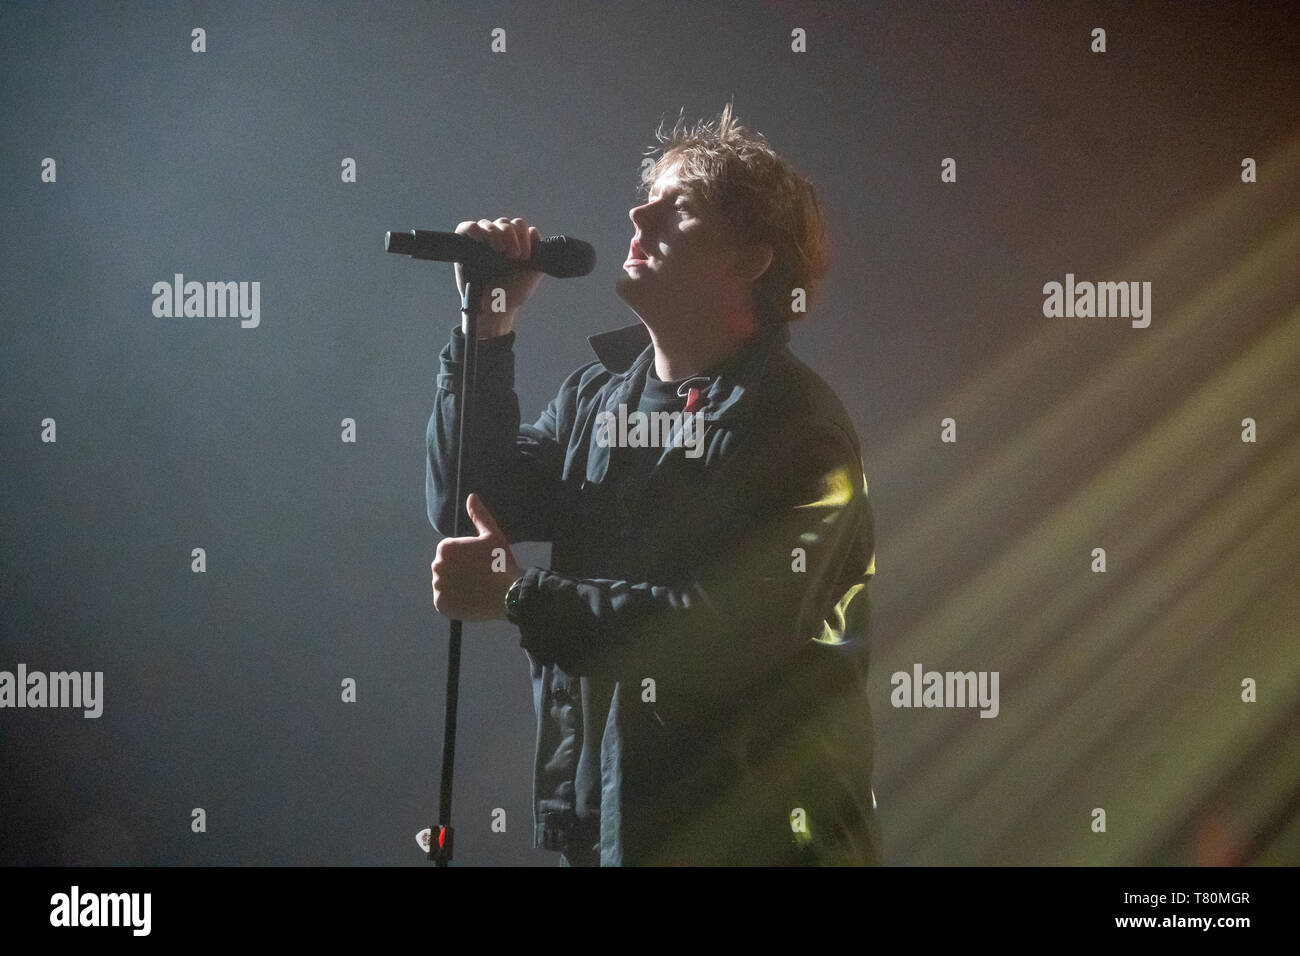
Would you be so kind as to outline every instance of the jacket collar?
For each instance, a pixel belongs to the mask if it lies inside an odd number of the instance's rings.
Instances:
[[[588,337],[588,341],[600,362],[612,373],[619,374],[627,371],[651,342],[648,330],[642,322],[638,322],[621,328],[598,333]]]
[[[760,378],[772,351],[788,342],[790,337],[788,326],[783,323],[775,326],[766,326],[752,339],[713,370],[708,388],[704,393],[704,417],[706,421],[714,421],[743,412],[739,404]],[[588,340],[599,361],[611,372],[625,380],[625,385],[619,391],[634,387],[654,357],[654,349],[648,329],[639,321],[631,325],[589,336]]]

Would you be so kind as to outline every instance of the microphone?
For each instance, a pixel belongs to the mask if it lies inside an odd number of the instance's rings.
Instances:
[[[484,279],[491,279],[519,271],[536,270],[557,278],[578,277],[593,272],[596,260],[594,248],[586,242],[565,236],[546,237],[541,240],[535,253],[527,260],[510,259],[486,244],[461,234],[423,230],[388,231],[385,236],[385,250],[390,253],[403,254],[418,259],[461,263],[468,272]]]

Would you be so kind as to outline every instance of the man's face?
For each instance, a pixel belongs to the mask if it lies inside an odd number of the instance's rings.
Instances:
[[[705,206],[678,178],[676,165],[663,171],[653,183],[646,202],[628,212],[635,230],[617,287],[618,294],[644,318],[643,308],[657,318],[667,318],[689,305],[692,309],[724,302],[735,292],[727,287],[739,281],[732,273],[735,250],[723,218]]]

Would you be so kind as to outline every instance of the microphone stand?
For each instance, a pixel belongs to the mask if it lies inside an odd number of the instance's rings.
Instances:
[[[465,449],[470,430],[470,405],[475,386],[478,341],[477,324],[481,296],[488,282],[517,269],[535,267],[554,276],[587,275],[595,265],[595,252],[588,243],[564,237],[542,239],[536,266],[509,261],[484,245],[453,234],[414,230],[387,232],[384,250],[418,259],[460,262],[463,287],[461,309],[464,316],[465,359],[461,374],[458,440],[454,485],[455,507],[453,537],[461,537],[464,531],[465,503],[461,493]],[[462,621],[451,619],[438,825],[418,833],[417,840],[431,862],[447,867],[453,853],[453,830],[450,824],[452,798]]]
[[[427,852],[428,859],[440,867],[447,867],[452,857],[454,836],[451,819],[462,629],[462,620],[452,619],[450,625],[438,825],[430,831]],[[462,263],[463,288],[461,310],[465,318],[465,358],[462,370],[459,397],[459,427],[454,488],[456,506],[453,531],[453,537],[461,537],[464,531],[465,503],[462,494],[462,476],[467,438],[470,434],[470,409],[476,381],[477,349],[477,322],[481,298],[488,276],[474,272],[468,264]]]

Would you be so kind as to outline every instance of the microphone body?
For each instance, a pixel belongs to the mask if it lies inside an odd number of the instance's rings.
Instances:
[[[533,255],[527,260],[510,259],[483,243],[460,234],[425,230],[389,231],[385,237],[385,250],[391,253],[403,254],[419,259],[461,263],[468,274],[480,279],[498,278],[518,271],[537,270],[557,278],[577,277],[589,274],[595,268],[595,252],[591,244],[565,236],[555,236],[542,239]]]

